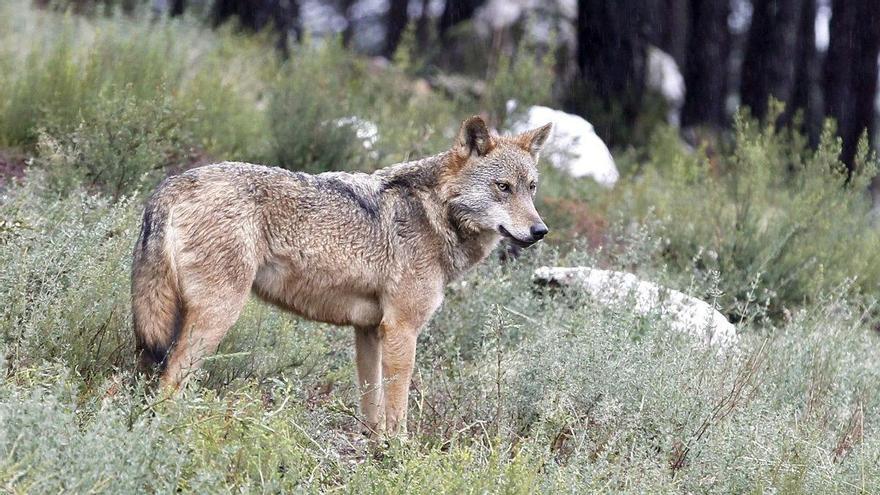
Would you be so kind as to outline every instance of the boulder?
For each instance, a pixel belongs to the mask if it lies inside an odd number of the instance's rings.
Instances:
[[[535,270],[534,277],[537,283],[553,286],[573,287],[586,293],[602,305],[618,307],[625,306],[630,311],[641,316],[656,315],[667,322],[672,329],[694,336],[701,343],[715,345],[723,348],[734,345],[737,341],[736,328],[727,318],[715,309],[711,304],[673,289],[666,288],[651,282],[642,280],[630,273],[597,269],[586,267],[541,267]]]
[[[512,133],[520,133],[543,125],[549,122],[553,123],[553,133],[547,145],[542,153],[553,167],[564,171],[574,178],[591,177],[602,186],[610,188],[618,181],[619,174],[610,151],[589,122],[579,116],[544,106],[531,106],[518,113],[516,101],[510,100],[507,104],[507,110],[513,119],[509,129]]]

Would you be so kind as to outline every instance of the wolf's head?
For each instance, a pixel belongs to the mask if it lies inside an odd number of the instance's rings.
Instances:
[[[542,239],[549,230],[535,209],[533,201],[538,185],[537,163],[539,154],[551,132],[551,124],[514,136],[500,136],[491,134],[482,118],[475,115],[462,123],[443,181],[450,213],[460,227],[473,232],[495,231],[520,246],[528,246]]]

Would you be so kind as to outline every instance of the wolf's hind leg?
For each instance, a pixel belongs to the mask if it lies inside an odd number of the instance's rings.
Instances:
[[[168,358],[167,365],[161,378],[162,388],[172,393],[181,389],[194,372],[200,368],[206,357],[214,352],[231,326],[236,322],[247,298],[248,292],[243,290],[238,293],[221,291],[207,300],[201,300],[194,304],[187,304],[179,336]]]
[[[381,358],[382,354],[381,341],[377,327],[355,327],[355,344],[358,385],[360,389],[360,405],[361,413],[364,419],[367,432],[371,438],[378,438],[384,431],[384,407],[382,402],[383,392]]]

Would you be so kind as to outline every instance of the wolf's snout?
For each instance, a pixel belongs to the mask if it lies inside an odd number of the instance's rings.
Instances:
[[[538,222],[530,227],[530,233],[535,241],[543,239],[543,238],[549,231],[546,225],[542,222]]]

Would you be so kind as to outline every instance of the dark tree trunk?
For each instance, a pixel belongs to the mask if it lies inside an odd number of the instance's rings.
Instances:
[[[751,108],[752,114],[761,120],[767,115],[769,97],[773,97],[787,103],[791,101],[794,88],[796,66],[795,65],[802,6],[805,0],[753,0],[753,11],[741,74],[741,82],[740,91],[742,104]]]
[[[444,9],[438,22],[438,35],[442,38],[446,37],[447,30],[459,23],[472,18],[477,9],[485,3],[485,0],[447,0],[445,4]]]
[[[430,36],[429,13],[430,0],[421,0],[421,12],[416,25],[416,40],[421,50],[428,46]]]
[[[624,0],[616,2],[601,0],[578,0],[577,26],[578,64],[584,81],[593,94],[604,102],[605,110],[612,114],[612,119],[603,124],[610,125],[616,121],[629,126],[635,122],[641,107],[644,92],[646,69],[646,40],[648,36],[643,21],[647,19],[645,3],[637,0]],[[600,136],[610,137],[610,129],[600,129]]]
[[[288,50],[288,33],[293,29],[297,39],[301,39],[301,30],[299,26],[299,20],[300,8],[298,0],[216,0],[212,13],[213,23],[215,27],[227,21],[232,17],[238,17],[241,28],[254,32],[269,28],[275,29],[278,33],[277,47],[279,51],[285,58],[289,55]]]
[[[815,24],[817,12],[817,0],[805,0],[801,12],[795,56],[795,63],[794,86],[790,101],[783,116],[783,124],[791,124],[796,113],[801,111],[803,120],[801,131],[805,133],[809,138],[811,145],[817,145],[823,118],[822,100],[820,84],[820,71],[819,56],[815,42]]]
[[[723,127],[726,122],[725,102],[727,95],[727,82],[729,67],[730,34],[727,22],[730,11],[730,0],[690,0],[690,32],[684,73],[686,89],[686,97],[682,112],[682,123],[684,127],[696,126]]]
[[[658,46],[660,48],[674,58],[679,67],[684,67],[686,59],[687,45],[689,26],[689,5],[688,0],[663,0],[663,9]]]
[[[392,57],[398,45],[407,26],[408,20],[408,0],[390,0],[385,22],[386,28],[385,43],[382,54],[388,58]]]
[[[172,0],[170,9],[168,14],[172,17],[176,17],[183,14],[186,8],[186,0]]]
[[[878,69],[877,62],[880,49],[880,1],[838,0],[832,3],[832,15],[830,29],[830,40],[824,70],[825,109],[827,115],[837,120],[839,134],[843,140],[842,160],[852,170],[854,158],[860,136],[867,129],[869,137],[873,138],[875,127],[875,116],[874,99],[876,95]]]
[[[352,17],[351,9],[356,0],[340,0],[338,6],[338,7],[346,22],[346,25],[342,32],[342,44],[346,47],[350,46],[351,41],[354,35],[354,23]]]

